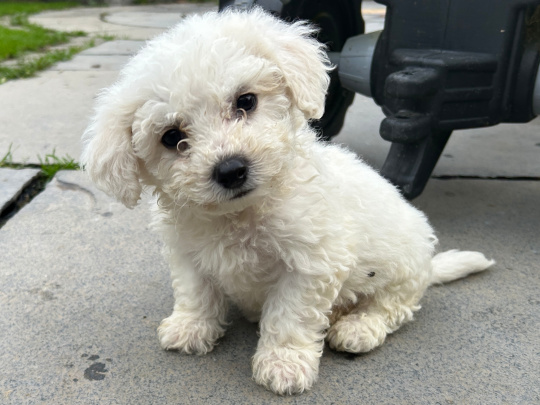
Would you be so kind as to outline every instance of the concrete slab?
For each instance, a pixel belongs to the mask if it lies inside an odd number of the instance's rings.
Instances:
[[[494,127],[456,131],[452,135],[433,173],[436,176],[469,176],[492,177],[540,177],[540,117],[531,122],[526,124],[502,124]],[[379,127],[384,115],[381,110],[372,99],[357,94],[354,101],[347,114],[342,131],[333,141],[347,146],[361,156],[374,167],[380,168],[383,164],[391,144],[383,140],[379,134]]]
[[[85,72],[90,71],[102,71],[117,72],[123,68],[131,56],[127,55],[96,55],[80,54],[68,61],[55,64],[50,70],[55,71],[81,71]]]
[[[143,6],[86,8],[78,8],[66,10],[45,12],[30,17],[31,22],[48,28],[63,31],[77,31],[81,30],[91,34],[108,35],[114,35],[121,39],[131,39],[144,40],[149,39],[157,35],[172,24],[180,20],[182,16],[192,13],[198,13],[217,9],[217,5],[212,3],[201,4],[186,3],[182,4],[170,4]]]
[[[155,330],[162,318],[168,315],[173,303],[167,267],[160,255],[160,239],[148,230],[148,214],[144,205],[129,211],[94,189],[79,172],[61,172],[49,186],[0,230],[0,301],[2,308],[0,312],[0,390],[4,403],[87,404],[210,403],[233,404],[307,404],[354,403],[403,404],[465,403],[469,404],[536,403],[540,401],[537,377],[540,373],[538,290],[540,278],[538,237],[540,182],[466,181],[432,181],[417,204],[426,210],[439,232],[442,247],[479,249],[499,261],[491,271],[429,290],[416,320],[388,338],[381,348],[363,356],[341,355],[326,349],[322,359],[320,378],[313,391],[297,397],[280,399],[251,381],[250,359],[256,349],[256,326],[245,321],[233,309],[228,332],[214,352],[206,356],[189,356],[160,350]]]
[[[74,32],[72,31],[83,31],[93,35],[113,35],[120,39],[129,39],[146,40],[154,37],[163,31],[162,29],[148,28],[136,28],[116,25],[107,23],[102,20],[100,14],[106,13],[108,9],[74,9],[78,11],[63,11],[43,13],[29,18],[31,22],[53,30]]]
[[[117,71],[121,70],[128,60],[144,46],[145,41],[123,40],[117,40],[106,42],[98,46],[86,50],[77,55],[72,59],[68,61],[55,64],[50,70],[63,71]]]
[[[20,169],[0,168],[0,213],[2,213],[6,207],[16,199],[27,185],[39,174],[40,170],[28,168]]]
[[[6,154],[10,144],[14,162],[23,163],[39,163],[38,155],[42,157],[55,150],[58,157],[68,155],[78,160],[80,153],[80,138],[89,121],[93,107],[95,94],[101,89],[113,83],[118,72],[69,72],[47,71],[34,78],[8,82],[0,86],[0,155]]]
[[[102,43],[98,46],[84,50],[78,55],[107,55],[111,56],[122,55],[126,55],[130,56],[133,55],[145,45],[145,41],[124,40],[115,40]]]
[[[453,132],[433,175],[452,175],[496,177],[540,177],[540,117],[527,124],[502,124],[494,127]]]
[[[184,12],[165,13],[142,11],[132,11],[128,10],[123,12],[116,12],[104,15],[103,20],[111,24],[136,27],[151,28],[158,28],[167,29],[179,23],[185,16]],[[212,10],[216,8],[213,6]]]

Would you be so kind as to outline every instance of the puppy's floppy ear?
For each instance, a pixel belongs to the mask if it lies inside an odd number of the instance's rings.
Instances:
[[[328,73],[332,68],[323,45],[313,37],[317,30],[305,22],[299,21],[288,26],[282,33],[277,35],[278,41],[278,49],[277,62],[283,72],[286,83],[298,108],[303,112],[306,119],[320,119],[324,113],[325,99],[330,80]]]
[[[81,159],[84,168],[94,183],[102,190],[115,197],[125,205],[130,208],[134,207],[139,199],[142,189],[139,179],[139,166],[137,158],[134,153],[131,141],[132,136],[131,129],[134,113],[140,104],[137,100],[127,94],[120,86],[116,85],[107,90],[98,97],[96,113],[92,122],[86,130],[83,136],[83,151]]]

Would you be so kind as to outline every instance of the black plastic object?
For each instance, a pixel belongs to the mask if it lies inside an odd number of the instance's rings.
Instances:
[[[452,131],[458,129],[489,126],[504,122],[527,122],[534,118],[533,105],[533,92],[540,59],[537,44],[525,45],[525,18],[540,4],[539,0],[375,0],[387,6],[385,26],[375,50],[371,72],[371,92],[376,102],[381,105],[386,116],[380,127],[381,136],[392,143],[389,154],[381,170],[382,174],[400,188],[406,197],[412,199],[421,193]]]
[[[317,38],[327,46],[329,52],[340,52],[347,38],[364,33],[364,22],[360,14],[361,0],[293,0],[289,1],[271,0],[220,0],[219,7],[220,11],[230,6],[242,9],[248,9],[257,5],[288,21],[293,21],[298,19],[309,20],[321,29]],[[354,92],[344,89],[341,85],[337,71],[332,71],[331,76],[331,81],[327,95],[324,115],[319,121],[315,121],[311,124],[318,132],[321,138],[328,140],[339,133],[343,125],[346,112],[354,98]]]

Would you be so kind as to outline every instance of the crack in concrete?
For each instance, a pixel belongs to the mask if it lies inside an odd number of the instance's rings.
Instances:
[[[68,190],[77,192],[81,192],[89,196],[90,196],[91,199],[93,203],[93,208],[94,210],[98,206],[98,202],[96,197],[94,193],[86,188],[79,185],[75,183],[68,182],[57,177],[55,177],[56,182],[58,183],[57,185],[60,189],[64,190]]]
[[[512,181],[540,181],[540,176],[489,176],[467,175],[435,175],[430,177],[431,179],[444,180],[489,180]]]
[[[46,180],[43,174],[38,174],[23,186],[17,196],[13,198],[11,202],[0,212],[0,229],[25,206],[28,204],[45,189]]]

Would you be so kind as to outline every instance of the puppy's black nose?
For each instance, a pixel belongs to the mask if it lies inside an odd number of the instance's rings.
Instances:
[[[235,189],[241,187],[246,182],[248,175],[248,162],[242,157],[235,156],[226,159],[217,164],[213,172],[213,179],[224,188],[229,189]]]

